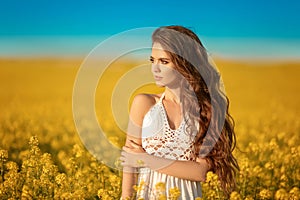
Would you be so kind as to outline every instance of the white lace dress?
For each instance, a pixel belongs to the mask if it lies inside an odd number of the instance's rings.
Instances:
[[[164,97],[164,93],[160,99],[147,113],[144,118],[142,132],[142,145],[146,152],[149,154],[165,158],[176,160],[192,160],[193,151],[192,151],[193,141],[191,135],[186,134],[184,130],[186,125],[184,119],[176,130],[171,129],[168,122],[166,112],[162,100]],[[157,194],[162,194],[156,189],[155,185],[160,182],[165,184],[165,193],[166,197],[170,197],[169,189],[176,187],[180,190],[181,194],[179,200],[188,200],[203,196],[202,195],[200,182],[183,179],[157,172],[148,168],[139,168],[138,184],[144,181],[144,185],[137,191],[137,198],[143,198],[146,200],[152,200],[158,198]]]

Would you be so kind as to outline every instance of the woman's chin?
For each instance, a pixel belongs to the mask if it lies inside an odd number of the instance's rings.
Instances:
[[[158,81],[156,81],[156,85],[159,87],[164,87],[166,86],[162,83]]]

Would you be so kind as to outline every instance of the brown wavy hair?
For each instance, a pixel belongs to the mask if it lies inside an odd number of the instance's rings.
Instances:
[[[206,159],[209,165],[209,170],[217,174],[221,183],[225,195],[229,195],[231,191],[236,187],[235,178],[236,172],[239,168],[237,161],[233,155],[233,151],[236,145],[236,139],[234,129],[234,120],[229,113],[229,100],[224,91],[220,74],[214,66],[209,62],[209,58],[206,50],[197,35],[189,29],[182,26],[164,26],[155,30],[152,35],[152,43],[159,42],[162,47],[169,55],[177,70],[184,77],[181,81],[181,99],[184,110],[189,116],[189,124],[187,132],[192,133],[195,129],[193,122],[194,119],[199,125],[199,129],[196,129],[196,135],[193,148],[195,157],[201,157]]]

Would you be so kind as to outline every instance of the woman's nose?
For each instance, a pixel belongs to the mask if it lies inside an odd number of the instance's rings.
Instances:
[[[153,73],[157,73],[160,72],[160,68],[158,63],[152,63],[152,71]]]

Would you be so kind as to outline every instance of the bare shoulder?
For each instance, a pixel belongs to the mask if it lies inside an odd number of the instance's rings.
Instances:
[[[144,117],[151,107],[155,105],[155,104],[158,100],[160,95],[150,94],[139,94],[134,97],[134,98],[131,106],[129,118],[127,139],[135,140],[137,144],[141,144],[141,135],[140,137],[141,132],[141,128],[143,124],[143,121]]]
[[[154,104],[159,100],[160,96],[160,94],[148,94],[143,93],[136,95],[133,100],[131,107],[131,109],[138,110],[139,110],[140,114],[144,115]]]

